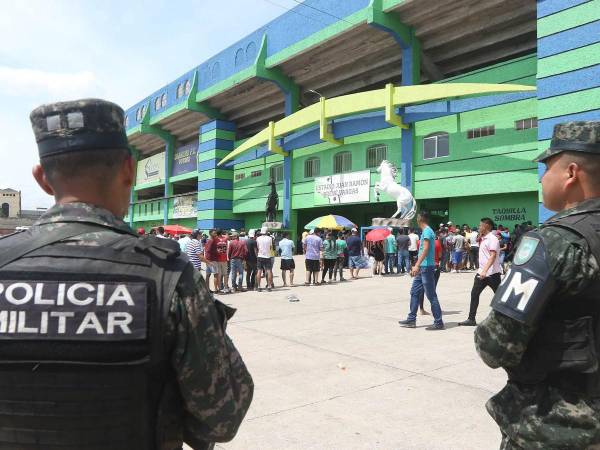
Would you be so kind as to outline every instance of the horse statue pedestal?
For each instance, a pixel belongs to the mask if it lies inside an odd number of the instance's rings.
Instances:
[[[411,220],[402,219],[384,218],[372,218],[372,226],[383,226],[401,228],[406,227]]]
[[[270,230],[279,230],[283,229],[283,223],[279,222],[263,222],[261,227],[265,227]]]

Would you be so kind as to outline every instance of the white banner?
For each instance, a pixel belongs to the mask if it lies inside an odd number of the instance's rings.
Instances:
[[[164,181],[165,177],[165,164],[164,160],[165,156],[165,152],[163,152],[137,162],[136,185],[144,184],[159,181]]]
[[[184,218],[197,217],[196,200],[196,194],[188,196],[175,197],[173,203],[173,218]]]
[[[315,177],[314,188],[315,205],[330,204],[368,202],[370,198],[370,171],[365,171],[337,174],[325,177]]]

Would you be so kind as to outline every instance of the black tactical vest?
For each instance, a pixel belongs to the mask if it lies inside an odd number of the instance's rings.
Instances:
[[[600,397],[600,277],[589,285],[584,292],[565,298],[551,298],[540,320],[540,327],[530,342],[519,366],[507,370],[511,380],[529,384],[545,383],[592,397]],[[545,222],[544,227],[550,226],[566,228],[585,238],[595,259],[600,263],[600,210],[575,214]]]
[[[42,247],[0,268],[0,449],[20,450],[39,449],[134,450],[163,449],[173,435],[181,436],[176,416],[163,414],[164,403],[179,401],[169,358],[172,338],[165,330],[165,319],[176,284],[186,266],[174,242],[152,238],[139,238],[117,231],[108,245],[97,246],[58,244]],[[0,240],[0,255],[28,240],[35,240],[42,235],[26,233]],[[80,224],[69,224],[76,231]]]

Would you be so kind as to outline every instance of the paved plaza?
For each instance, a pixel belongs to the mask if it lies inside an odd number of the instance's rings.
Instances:
[[[367,271],[362,271],[363,278],[333,285],[314,287],[279,288],[270,293],[250,292],[220,297],[239,310],[227,329],[250,369],[256,385],[254,400],[237,437],[231,442],[216,447],[226,449],[349,449],[353,448],[408,449],[490,449],[499,447],[500,434],[484,408],[485,401],[504,384],[505,372],[487,368],[479,359],[473,346],[473,328],[458,327],[456,323],[466,318],[473,273],[442,274],[438,288],[447,331],[428,331],[424,328],[432,323],[431,316],[418,316],[418,329],[403,329],[396,322],[407,314],[411,280],[410,276],[369,277]],[[479,320],[488,315],[491,291],[482,293]],[[304,282],[303,258],[297,256],[297,282]],[[285,298],[293,292],[301,301],[292,304]],[[282,285],[277,259],[275,285]]]

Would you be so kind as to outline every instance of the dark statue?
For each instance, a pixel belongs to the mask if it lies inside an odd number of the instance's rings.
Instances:
[[[268,184],[271,187],[271,191],[268,196],[266,206],[266,222],[275,222],[276,217],[276,213],[278,209],[279,203],[278,195],[276,189],[275,181],[271,178]]]

